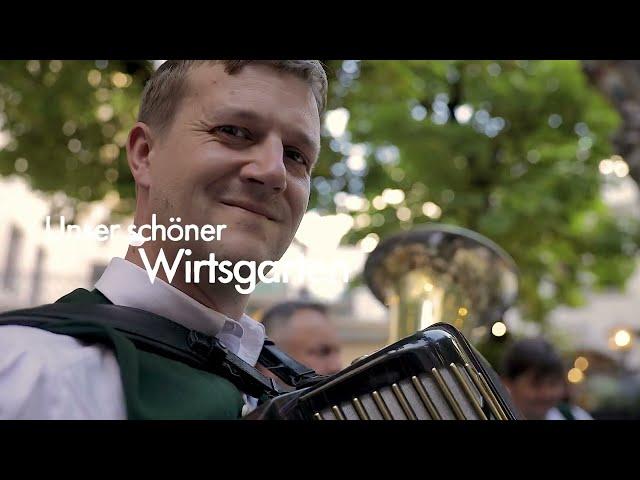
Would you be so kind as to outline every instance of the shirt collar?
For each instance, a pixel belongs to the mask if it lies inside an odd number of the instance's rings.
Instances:
[[[255,366],[264,342],[265,334],[263,325],[244,314],[238,322],[203,305],[171,285],[156,277],[152,285],[145,270],[125,259],[114,257],[94,287],[115,304],[141,309],[167,318],[187,328],[217,337],[224,345],[250,365]]]

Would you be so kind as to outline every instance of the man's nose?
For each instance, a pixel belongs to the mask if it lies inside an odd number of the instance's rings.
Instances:
[[[287,185],[286,167],[283,160],[284,150],[281,140],[276,136],[270,136],[251,150],[253,157],[241,170],[241,176],[243,180],[264,186],[267,190],[275,192],[280,192],[285,190]]]

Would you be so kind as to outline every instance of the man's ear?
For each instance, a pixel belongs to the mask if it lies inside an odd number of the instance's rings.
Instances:
[[[137,186],[149,188],[151,186],[150,163],[150,154],[153,144],[152,133],[150,127],[146,124],[141,122],[137,122],[130,131],[126,147],[128,163]]]

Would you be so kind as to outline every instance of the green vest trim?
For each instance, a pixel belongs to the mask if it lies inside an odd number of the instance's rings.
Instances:
[[[216,420],[230,420],[240,418],[243,404],[242,394],[232,383],[221,377],[164,357],[137,349],[134,344],[121,333],[114,329],[93,323],[88,318],[86,322],[60,322],[47,327],[48,332],[72,336],[88,343],[100,343],[112,349],[119,364],[124,392],[128,419],[133,420],[149,419]],[[97,290],[91,292],[79,288],[57,301],[63,303],[112,303]]]

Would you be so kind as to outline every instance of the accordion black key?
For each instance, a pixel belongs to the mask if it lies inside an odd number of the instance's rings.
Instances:
[[[440,322],[359,360],[334,376],[324,378],[315,385],[272,398],[244,418],[251,419],[335,420],[511,420],[520,418],[494,370],[454,327]]]

